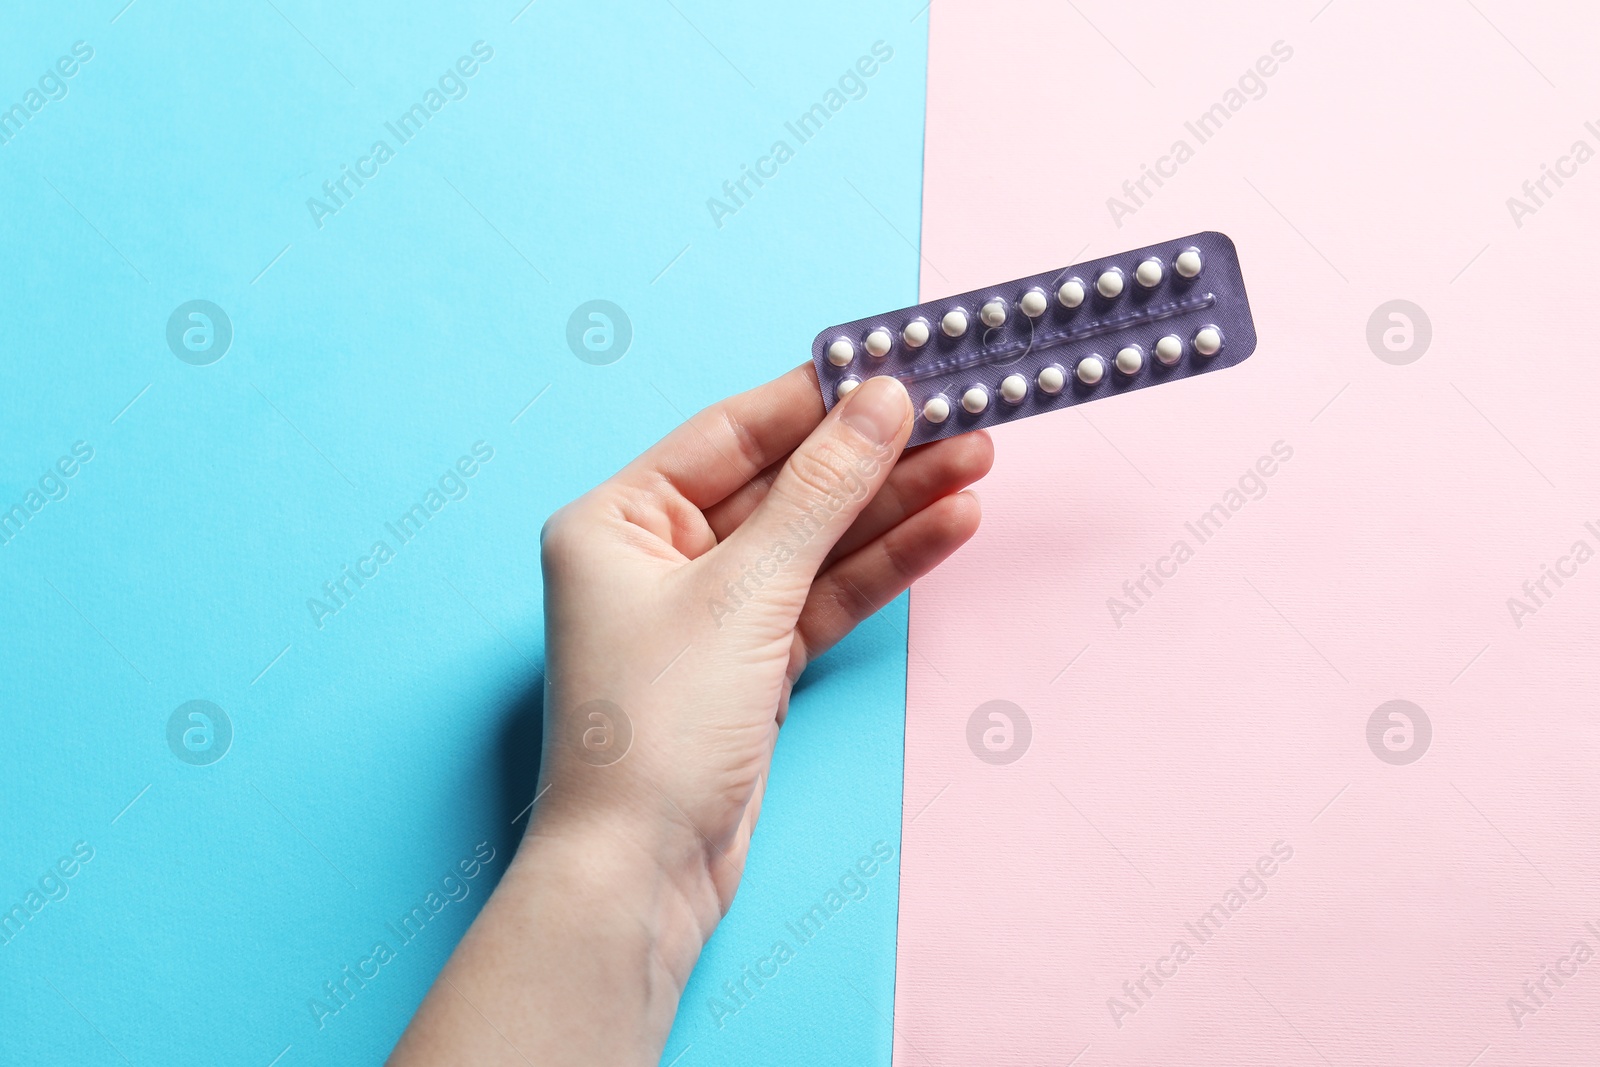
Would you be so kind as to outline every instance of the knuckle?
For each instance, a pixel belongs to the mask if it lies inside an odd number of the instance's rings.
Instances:
[[[761,443],[746,424],[730,412],[719,407],[716,414],[737,449],[739,459],[750,469],[759,471],[765,467],[768,461]]]
[[[906,546],[902,540],[892,534],[884,537],[881,543],[882,553],[891,573],[900,582],[910,582],[916,575],[913,563],[906,553]]]
[[[559,544],[566,535],[570,525],[569,511],[570,505],[566,505],[558,509],[548,517],[541,528],[539,541],[542,547],[548,549]]]
[[[848,448],[834,441],[824,441],[816,447],[798,451],[790,458],[789,465],[793,492],[805,502],[816,502],[858,495],[864,490],[864,483],[856,467],[856,457]]]
[[[542,557],[547,563],[570,558],[583,541],[582,527],[584,522],[577,510],[577,502],[572,502],[558,509],[548,517],[541,528],[539,541]]]
[[[872,615],[878,608],[870,595],[853,582],[846,580],[833,583],[833,587],[830,591],[830,598],[845,617],[853,621],[858,621]]]

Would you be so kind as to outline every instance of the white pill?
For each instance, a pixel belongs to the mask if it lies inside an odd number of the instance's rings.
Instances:
[[[968,388],[963,395],[961,403],[964,409],[971,414],[978,414],[986,410],[989,402],[989,393],[987,388],[981,385],[975,385]]]
[[[1014,404],[1020,403],[1027,393],[1028,385],[1026,378],[1019,374],[1011,374],[1004,378],[1001,384],[1000,391],[1002,398],[1009,403]]]
[[[1006,306],[1003,300],[995,299],[985,303],[980,312],[980,316],[985,325],[993,328],[1001,326],[1006,322]]]
[[[923,408],[923,416],[929,423],[938,424],[944,422],[950,415],[951,409],[948,400],[942,395],[936,395],[927,401]]]
[[[1222,339],[1219,329],[1214,326],[1206,326],[1197,332],[1194,338],[1194,348],[1199,355],[1208,357],[1216,354],[1222,346]]]
[[[1101,296],[1109,299],[1114,298],[1122,293],[1124,286],[1124,278],[1121,271],[1114,268],[1101,273],[1096,282],[1096,290]]]
[[[1154,258],[1150,258],[1141,262],[1136,270],[1136,278],[1140,285],[1146,288],[1153,288],[1159,284],[1163,277],[1163,266],[1161,260]]]
[[[1075,277],[1063,283],[1059,288],[1057,294],[1058,299],[1063,306],[1070,309],[1080,306],[1084,301],[1086,294],[1084,283]]]
[[[1078,363],[1076,370],[1077,377],[1085,384],[1092,385],[1099,383],[1102,379],[1105,371],[1105,362],[1097,355],[1091,355]]]
[[[968,318],[966,313],[963,309],[957,308],[946,313],[941,319],[941,329],[948,336],[954,338],[962,336],[966,332],[968,325]]]
[[[1185,278],[1193,278],[1200,274],[1203,265],[1200,253],[1196,248],[1189,248],[1179,254],[1175,262],[1175,268],[1180,275]]]
[[[1129,345],[1124,347],[1117,352],[1115,359],[1115,364],[1118,371],[1129,376],[1137,373],[1143,367],[1143,354],[1138,347]]]
[[[1177,364],[1181,358],[1183,351],[1183,342],[1178,336],[1169,334],[1159,339],[1154,346],[1156,358],[1162,363],[1169,366]]]
[[[848,365],[852,362],[855,353],[853,344],[849,340],[841,338],[831,343],[827,351],[827,357],[830,363],[837,367],[843,367]]]
[[[1044,368],[1039,374],[1037,380],[1039,387],[1043,392],[1053,395],[1059,393],[1065,385],[1065,370],[1059,365],[1053,364]]]
[[[842,400],[852,393],[859,387],[861,383],[858,379],[852,378],[848,378],[841,381],[837,387],[837,395],[838,399]]]
[[[902,332],[902,337],[907,346],[913,348],[919,348],[928,342],[930,335],[930,327],[928,321],[922,318],[917,318],[906,324]]]
[[[870,356],[881,358],[889,352],[892,346],[892,337],[888,330],[881,328],[876,328],[866,335],[863,346]]]
[[[1038,289],[1031,289],[1022,295],[1018,303],[1023,313],[1030,318],[1037,318],[1043,315],[1047,307],[1047,299],[1043,291]]]

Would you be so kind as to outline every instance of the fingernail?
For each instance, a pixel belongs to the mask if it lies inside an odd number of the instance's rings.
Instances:
[[[845,402],[841,420],[875,444],[887,444],[893,441],[906,421],[910,406],[909,397],[904,387],[896,378],[886,375],[869,377]]]

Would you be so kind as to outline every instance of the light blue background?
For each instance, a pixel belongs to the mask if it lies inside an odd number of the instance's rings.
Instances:
[[[351,1064],[383,1057],[509,857],[532,788],[536,671],[544,658],[536,532],[549,511],[597,482],[697,408],[796,365],[819,326],[915,301],[926,21],[918,2],[834,0],[782,9],[691,0],[482,2],[392,12],[384,3],[114,1],[6,6],[0,17],[0,108],[12,105],[80,39],[95,55],[0,153],[0,508],[7,508],[80,439],[95,455],[1,552],[1,909],[10,909],[80,839],[96,854],[0,953],[0,1062],[59,1064]],[[699,1065],[888,1062],[898,857],[736,1016],[715,1024],[706,999],[761,955],[878,840],[898,850],[905,652],[903,598],[820,663],[794,698],[744,888],[697,970],[663,1061]],[[452,904],[319,1031],[306,1002],[369,947],[483,840],[497,856],[463,903]],[[480,439],[495,457],[320,631],[305,603],[376,540]],[[584,364],[565,347],[567,315],[594,297],[625,307],[636,331],[631,351],[610,367]],[[211,767],[180,763],[165,741],[169,714],[190,699],[213,700],[232,717],[232,751]],[[236,333],[224,359],[201,368],[177,360],[164,340],[169,314],[196,297],[225,308]],[[895,57],[805,146],[783,130],[880,39]],[[495,54],[408,145],[383,129],[481,39]],[[782,136],[797,154],[719,231],[704,201]],[[382,137],[397,153],[321,230],[304,202]]]

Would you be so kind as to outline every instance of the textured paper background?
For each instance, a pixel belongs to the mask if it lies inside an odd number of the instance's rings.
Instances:
[[[1600,550],[1600,482],[1595,473],[1592,234],[1600,211],[1600,162],[1562,164],[1571,174],[1516,225],[1506,200],[1582,141],[1600,150],[1593,15],[1568,6],[1490,2],[1149,5],[938,2],[932,12],[922,287],[924,299],[1211,227],[1238,242],[1261,342],[1241,368],[998,431],[996,472],[980,486],[986,521],[976,541],[913,591],[895,1063],[920,1064],[1579,1065],[1600,1051],[1600,960],[1562,962],[1577,940],[1600,953],[1595,640],[1600,634],[1600,562],[1588,561],[1517,627],[1506,602],[1580,541]],[[1432,723],[1432,742],[1417,762],[1392,766],[1368,748],[1368,717],[1396,698],[1414,702]],[[1026,753],[1007,766],[982,762],[967,745],[968,719],[989,700],[1014,701],[1032,725]],[[1368,317],[1390,300],[1412,300],[1431,320],[1432,342],[1381,362],[1367,342]],[[1186,930],[1280,840],[1294,852],[1203,946]],[[1187,128],[1281,40],[1293,52],[1203,145]],[[1280,441],[1293,452],[1203,545],[1186,529]],[[1192,557],[1117,625],[1107,602],[1185,538]],[[1119,222],[1106,203],[1183,137],[1194,153]],[[1196,953],[1137,1002],[1123,992],[1182,938]],[[1532,993],[1522,987],[1555,965],[1577,971]],[[1113,1022],[1112,996],[1137,1009]]]
[[[21,905],[79,840],[95,853],[0,949],[0,1062],[39,1064],[358,1064],[381,1060],[507,860],[532,796],[542,632],[536,532],[547,513],[614,470],[698,407],[798,365],[818,324],[913,300],[919,205],[925,26],[912,5],[835,3],[759,11],[695,2],[423,5],[116,1],[9,7],[0,20],[0,106],[10,108],[80,40],[94,52],[1,146],[0,509],[16,504],[79,439],[95,453],[1,550],[0,911]],[[744,889],[701,963],[665,1057],[681,1065],[888,1061],[897,861],[720,1029],[706,1004],[880,839],[897,852],[905,630],[903,600],[827,658],[795,696]],[[776,174],[718,229],[705,202],[760,157],[881,38],[895,54]],[[482,842],[496,858],[320,1030],[307,1005],[373,946]],[[479,440],[495,455],[319,630],[306,603],[361,558]],[[165,739],[171,713],[194,698],[215,702],[233,723],[231,750],[209,767],[179,762]],[[595,297],[625,308],[634,338],[620,362],[591,366],[566,346],[568,316]],[[198,297],[222,307],[235,333],[223,359],[193,367],[167,348],[172,311]],[[404,146],[385,129],[480,40],[495,52]],[[305,203],[382,137],[395,152],[319,229]]]

